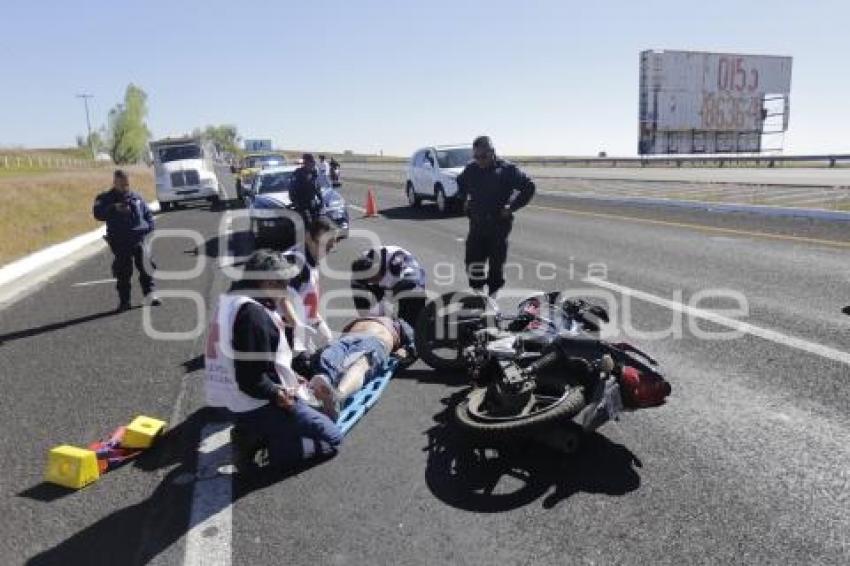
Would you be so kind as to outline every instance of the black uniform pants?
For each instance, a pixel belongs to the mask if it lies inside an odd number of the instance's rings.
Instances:
[[[512,228],[512,220],[489,218],[491,219],[471,219],[468,236],[466,240],[465,261],[470,287],[480,291],[486,282],[490,294],[504,287],[504,265],[507,259],[508,245],[508,238]]]
[[[130,298],[131,285],[130,281],[133,273],[134,263],[138,273],[139,283],[144,295],[148,295],[154,288],[153,278],[147,271],[145,264],[144,248],[141,242],[134,245],[110,245],[114,255],[112,266],[112,272],[117,281],[116,288],[121,302],[129,302]],[[155,270],[156,266],[151,258],[150,263]]]

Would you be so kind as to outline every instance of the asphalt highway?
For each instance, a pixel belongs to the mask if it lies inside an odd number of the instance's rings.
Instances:
[[[564,196],[643,199],[656,201],[651,204],[657,206],[659,198],[682,201],[845,211],[850,209],[850,169],[763,168],[759,169],[735,168],[592,168],[547,166],[529,166],[522,169],[535,179],[538,188],[541,192]],[[347,178],[380,180],[403,186],[406,179],[406,165],[390,163],[351,163],[344,166]]]
[[[612,181],[622,180],[656,182],[718,183],[812,186],[850,186],[850,170],[846,168],[804,167],[755,168],[739,167],[711,168],[689,167],[575,167],[553,165],[549,166],[521,166],[526,171],[537,178],[562,178],[603,180]],[[368,170],[403,171],[407,165],[396,163],[345,163],[345,170]]]
[[[850,558],[850,319],[839,311],[850,302],[850,232],[846,223],[666,209],[543,195],[519,213],[511,236],[509,286],[499,302],[506,309],[531,289],[561,289],[607,301],[614,317],[611,332],[638,345],[661,361],[674,389],[666,406],[627,414],[588,438],[579,454],[565,457],[542,448],[476,452],[467,448],[448,418],[449,405],[465,390],[462,376],[436,372],[419,363],[396,377],[374,409],[352,430],[337,458],[286,476],[232,477],[232,504],[198,513],[197,487],[217,474],[197,466],[202,430],[221,417],[203,408],[201,335],[179,340],[154,340],[145,331],[145,309],[111,315],[116,303],[106,250],[72,267],[0,313],[2,459],[0,463],[0,563],[183,564],[193,535],[219,542],[193,547],[209,564],[847,564]],[[164,305],[149,312],[149,325],[161,332],[190,332],[229,283],[221,266],[251,250],[251,239],[240,231],[239,210],[211,210],[204,204],[157,216],[159,229],[190,229],[199,237],[161,238],[152,247],[161,270],[188,270],[203,260],[200,274],[184,280],[159,280]],[[438,215],[433,207],[408,208],[400,186],[358,170],[357,182],[346,182],[341,191],[351,204],[363,206],[368,188],[374,189],[382,215],[367,219],[352,209],[352,235],[330,258],[329,264],[341,269],[365,243],[366,232],[414,251],[429,269],[429,289],[441,292],[465,287],[462,264],[465,218]],[[84,444],[103,436],[139,413],[167,419],[173,428],[156,449],[77,493],[42,484],[46,450],[59,443]],[[217,527],[192,535],[194,526],[211,514],[226,516],[231,535],[223,547]],[[346,287],[344,282],[327,277],[325,292]],[[338,330],[348,315],[340,311],[329,321]],[[203,299],[199,308],[185,291]]]

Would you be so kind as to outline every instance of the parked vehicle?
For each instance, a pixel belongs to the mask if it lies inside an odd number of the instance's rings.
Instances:
[[[413,154],[408,165],[405,191],[410,206],[418,207],[423,200],[432,200],[436,202],[438,210],[442,213],[449,212],[452,208],[456,208],[458,192],[456,179],[472,158],[472,148],[468,145],[458,145],[456,146],[437,146],[422,148]]]
[[[265,169],[257,173],[250,188],[245,191],[244,199],[248,208],[252,231],[258,245],[272,245],[286,248],[295,243],[295,222],[299,217],[294,210],[289,194],[289,190],[296,165]],[[325,187],[322,191],[323,206],[321,213],[329,218],[338,226],[340,239],[348,237],[350,219],[346,202],[335,188]]]
[[[427,304],[417,322],[416,345],[420,358],[435,369],[466,369],[471,382],[471,388],[454,409],[457,424],[473,439],[483,443],[513,441],[528,437],[545,438],[568,453],[576,449],[584,432],[593,431],[625,410],[662,405],[672,389],[650,356],[627,343],[609,343],[598,338],[599,326],[608,321],[607,311],[580,300],[564,299],[557,293],[538,294],[522,301],[515,316],[502,315],[495,302],[485,296],[472,293],[450,293]]]
[[[246,155],[240,160],[238,164],[231,166],[231,171],[236,177],[235,187],[236,186],[237,199],[244,199],[244,189],[251,186],[257,173],[265,169],[284,166],[288,163],[286,158],[283,154],[263,152],[265,153],[251,153]]]
[[[153,158],[157,197],[163,211],[167,211],[181,202],[204,199],[214,204],[218,204],[220,197],[220,188],[214,165],[215,151],[212,145],[204,142],[199,137],[185,137],[183,138],[167,138],[151,142],[150,147]]]

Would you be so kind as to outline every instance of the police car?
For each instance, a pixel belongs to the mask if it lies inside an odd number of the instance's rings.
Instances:
[[[237,198],[242,199],[247,188],[251,186],[259,171],[269,168],[273,168],[283,166],[288,163],[284,155],[272,153],[253,153],[244,156],[239,164],[231,166],[231,172],[236,176],[236,186]]]
[[[245,192],[245,199],[251,223],[251,229],[258,244],[283,244],[286,248],[294,242],[295,235],[293,221],[298,220],[298,214],[294,212],[289,190],[297,166],[291,165],[265,169],[257,173],[250,187]],[[321,213],[331,219],[338,226],[340,239],[348,237],[350,220],[346,202],[335,188],[325,187],[322,191],[323,207]]]

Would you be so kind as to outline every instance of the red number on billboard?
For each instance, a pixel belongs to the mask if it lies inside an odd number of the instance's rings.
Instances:
[[[728,69],[729,63],[725,57],[720,57],[718,65],[718,90],[726,90],[728,87]]]
[[[743,58],[739,57],[733,59],[725,57],[720,57],[718,62],[717,81],[717,87],[719,91],[730,91],[735,90],[741,92],[747,91],[752,92],[756,91],[759,86],[759,72],[756,68],[746,69],[744,65],[745,62]]]
[[[733,83],[735,90],[742,91],[745,89],[747,80],[747,75],[743,67],[743,59],[739,57],[735,61],[735,66],[734,75],[735,79]],[[738,80],[737,80],[740,76],[740,85]]]
[[[753,68],[750,71],[750,82],[748,90],[752,92],[757,90],[759,85],[759,74],[757,69]]]

